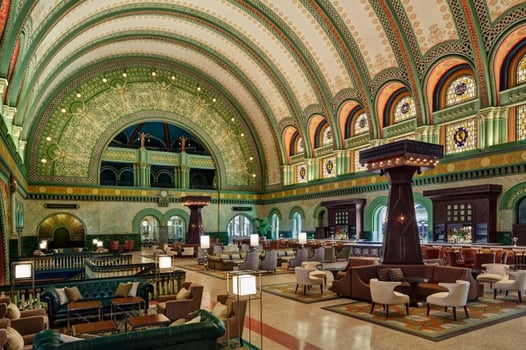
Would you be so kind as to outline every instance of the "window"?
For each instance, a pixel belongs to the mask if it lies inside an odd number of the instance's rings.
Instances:
[[[299,232],[301,232],[302,224],[302,218],[300,213],[299,212],[295,212],[293,215],[292,226],[292,238],[296,238],[297,240]]]
[[[229,238],[229,243],[234,239],[242,238],[248,236],[253,232],[251,220],[247,217],[243,215],[235,215],[229,222],[227,226],[227,230]]]
[[[322,143],[323,146],[332,144],[332,141],[333,135],[331,127],[326,127],[323,132],[323,136]]]
[[[141,242],[151,242],[155,241],[155,242],[159,241],[159,224],[157,219],[153,216],[145,216],[141,221]]]
[[[394,112],[394,123],[402,122],[403,121],[416,117],[416,109],[413,98],[409,96],[402,97],[396,105]]]
[[[526,82],[526,53],[520,60],[517,67],[517,75],[516,79],[517,81],[517,85],[522,84]]]
[[[170,242],[177,241],[185,241],[185,234],[184,232],[185,222],[183,218],[179,216],[175,215],[175,216],[170,217],[167,222],[168,228],[168,239]]]
[[[526,140],[526,105],[521,105],[517,107],[517,136],[517,140]]]
[[[272,214],[271,219],[271,239],[276,239],[280,238],[279,231],[279,216],[276,214]]]
[[[369,126],[366,114],[362,112],[362,114],[358,116],[355,120],[353,128],[353,134],[354,136],[365,133],[369,132]]]
[[[454,105],[459,104],[465,101],[470,100],[476,97],[475,81],[472,77],[468,75],[464,75],[454,79],[448,87],[446,93],[446,106],[450,106]]]

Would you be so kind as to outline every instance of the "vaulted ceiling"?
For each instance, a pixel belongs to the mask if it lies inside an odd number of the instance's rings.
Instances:
[[[340,0],[284,0],[280,1],[170,0],[147,1],[125,0],[49,0],[31,1],[3,0],[2,5],[2,27],[0,77],[5,79],[3,116],[30,183],[97,184],[99,166],[105,149],[114,137],[128,126],[147,121],[169,122],[191,132],[202,141],[216,162],[225,188],[263,190],[282,183],[282,167],[290,161],[286,149],[291,136],[284,131],[293,126],[306,142],[306,158],[312,157],[308,122],[314,116],[326,120],[335,132],[333,149],[342,149],[343,143],[338,117],[350,100],[361,105],[369,118],[371,140],[381,138],[381,123],[377,105],[387,82],[397,81],[411,92],[418,107],[418,124],[426,123],[429,112],[424,82],[443,57],[454,55],[471,65],[479,80],[482,105],[492,105],[494,97],[484,58],[501,33],[514,22],[525,20],[525,1],[511,0]]]

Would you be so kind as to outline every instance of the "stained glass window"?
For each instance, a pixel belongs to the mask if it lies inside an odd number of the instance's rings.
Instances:
[[[451,82],[447,89],[446,94],[446,106],[450,106],[458,104],[476,97],[476,86],[475,81],[472,77],[468,75],[464,75],[457,78]]]
[[[322,144],[325,145],[323,146],[332,144],[332,141],[333,135],[331,127],[326,127],[323,133],[323,139]]]
[[[394,111],[394,122],[396,123],[410,119],[416,117],[416,110],[413,98],[410,96],[406,96],[401,99],[397,104]]]
[[[471,119],[466,121],[449,125],[447,126],[446,131],[446,154],[453,154],[476,149],[477,145],[477,139],[476,124],[475,119]]]
[[[517,107],[517,140],[526,140],[526,105],[521,105]]]
[[[360,115],[355,119],[353,130],[354,129],[353,135],[355,136],[361,134],[369,132],[369,126],[366,114],[364,113]]]
[[[526,53],[521,59],[519,62],[517,69],[517,85],[521,84],[526,82]]]
[[[303,164],[301,164],[296,166],[296,183],[300,183],[307,182],[307,169],[305,165]]]
[[[296,146],[296,150],[295,154],[300,154],[304,152],[304,146],[302,138],[301,137],[297,139]]]
[[[331,158],[326,158],[322,160],[322,172],[323,178],[332,177],[336,176],[336,158],[334,157],[329,157]]]

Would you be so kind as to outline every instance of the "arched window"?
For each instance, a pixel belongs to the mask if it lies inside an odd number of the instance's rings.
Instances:
[[[355,136],[361,134],[370,132],[369,131],[369,126],[367,118],[367,114],[363,113],[361,114],[355,118],[353,129],[353,135]]]
[[[167,222],[168,230],[168,238],[169,242],[180,241],[185,241],[185,235],[184,231],[185,225],[186,227],[185,220],[181,217],[176,215],[171,217],[170,217]]]
[[[446,107],[454,105],[459,104],[468,100],[474,99],[476,96],[476,86],[475,81],[472,76],[467,75],[463,75],[458,77],[451,82],[446,91],[446,99],[445,103]]]
[[[144,216],[141,220],[141,242],[159,242],[159,223],[156,217],[147,215],[149,216]]]
[[[227,230],[229,238],[229,242],[232,242],[233,239],[239,239],[248,236],[253,232],[252,228],[252,224],[251,220],[247,217],[243,215],[235,215],[229,222],[227,226]]]
[[[292,222],[292,238],[296,238],[297,240],[299,232],[301,232],[302,226],[302,218],[300,213],[299,212],[295,212],[293,215]]]
[[[323,131],[322,144],[323,146],[330,145],[332,144],[333,140],[333,135],[332,130],[330,126],[327,126]]]
[[[523,55],[519,62],[517,66],[517,70],[516,77],[517,75],[516,81],[517,85],[522,84],[526,82],[526,54],[524,55]]]
[[[400,99],[396,105],[394,111],[394,123],[401,122],[416,117],[416,109],[414,101],[411,96],[405,96]]]
[[[523,197],[520,201],[517,206],[517,212],[516,216],[517,224],[526,224],[526,197]]]
[[[271,239],[276,239],[280,238],[279,229],[279,217],[275,212],[271,217]]]

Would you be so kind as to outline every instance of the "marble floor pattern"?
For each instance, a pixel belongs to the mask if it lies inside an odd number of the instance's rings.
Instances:
[[[305,304],[267,293],[263,293],[262,303],[263,307],[262,317],[264,326],[259,325],[259,302],[253,301],[251,305],[251,337],[253,345],[260,346],[260,329],[263,329],[263,349],[281,350],[279,349],[328,350],[357,349],[361,350],[376,349],[416,349],[421,350],[460,349],[490,349],[494,350],[521,349],[526,345],[526,317],[522,317],[477,330],[439,342],[435,342],[337,314],[321,309],[321,307],[345,303],[348,299],[342,298],[334,300],[309,304]],[[187,269],[186,280],[205,285],[201,307],[211,310],[215,302],[216,295],[226,293],[226,281]],[[263,275],[262,280],[263,285],[290,282],[294,281],[294,274],[282,274],[280,275]],[[196,259],[178,258],[175,263],[180,266],[196,263]],[[249,339],[248,326],[248,318],[245,322],[244,338]],[[147,261],[139,252],[135,252],[136,260]],[[332,283],[332,276],[329,272],[328,286]]]

